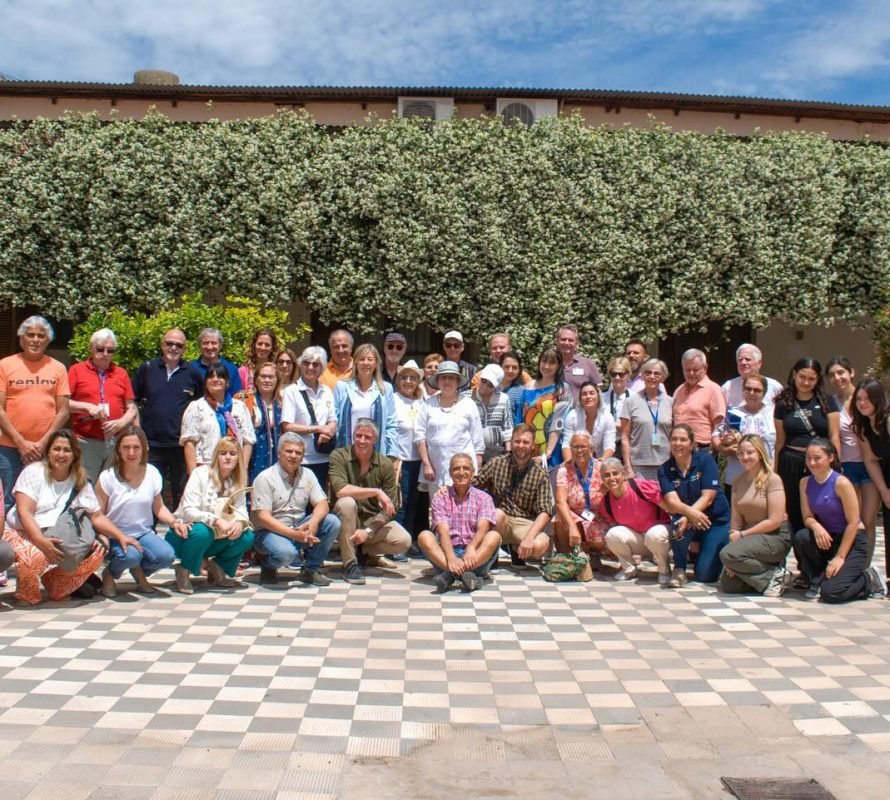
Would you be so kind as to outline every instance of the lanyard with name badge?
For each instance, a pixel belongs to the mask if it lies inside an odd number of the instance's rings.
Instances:
[[[646,406],[652,418],[653,424],[653,431],[651,437],[651,445],[656,447],[661,445],[661,435],[658,429],[658,420],[660,412],[660,392],[656,399],[656,410],[653,414],[650,401],[646,398]]]
[[[588,467],[586,479],[582,477],[581,473],[576,464],[575,469],[578,480],[583,490],[585,508],[580,515],[584,520],[589,521],[593,520],[594,516],[591,505],[589,495],[590,486],[593,475],[594,460],[591,458]]]

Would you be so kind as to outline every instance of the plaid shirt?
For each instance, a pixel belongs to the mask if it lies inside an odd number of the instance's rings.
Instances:
[[[533,520],[542,513],[552,516],[554,512],[554,502],[549,477],[535,458],[522,474],[516,470],[512,455],[508,454],[493,459],[485,463],[474,479],[474,484],[492,496],[495,506],[509,515]]]
[[[452,544],[456,546],[466,546],[474,539],[479,521],[485,519],[494,525],[495,510],[492,498],[485,492],[471,485],[463,501],[459,500],[453,486],[442,486],[431,499],[431,525],[434,530],[442,522],[448,526]]]

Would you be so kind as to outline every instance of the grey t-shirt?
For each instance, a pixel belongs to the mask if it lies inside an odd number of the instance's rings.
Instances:
[[[630,419],[630,460],[632,465],[651,466],[663,464],[670,457],[670,430],[673,422],[672,409],[673,400],[663,390],[659,392],[657,410],[649,406],[645,392],[633,393],[625,399],[621,412],[621,420]],[[656,430],[654,415],[657,419],[658,442],[653,444],[653,435]]]
[[[262,528],[257,522],[255,512],[262,510],[270,511],[276,520],[290,527],[294,527],[305,515],[310,500],[313,506],[328,499],[313,472],[303,467],[299,469],[293,485],[289,482],[287,474],[278,463],[261,472],[254,481],[251,503],[252,517],[257,528]]]

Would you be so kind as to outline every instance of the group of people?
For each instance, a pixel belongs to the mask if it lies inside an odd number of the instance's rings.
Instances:
[[[263,584],[276,584],[281,570],[295,570],[308,585],[328,585],[325,563],[337,551],[343,580],[362,585],[368,567],[391,569],[408,558],[425,558],[434,566],[436,590],[478,590],[505,550],[516,567],[579,548],[599,571],[605,556],[619,561],[614,580],[634,579],[644,559],[654,563],[659,586],[680,588],[692,577],[728,592],[751,591],[779,597],[793,582],[785,561],[792,547],[801,571],[796,581],[807,597],[837,602],[887,593],[883,575],[873,561],[877,511],[890,503],[888,399],[880,382],[857,379],[852,364],[843,356],[830,360],[825,373],[836,393],[824,394],[822,365],[810,358],[795,363],[785,386],[761,374],[762,354],[749,343],[737,349],[738,376],[720,386],[708,378],[706,354],[691,349],[682,356],[683,380],[671,397],[665,388],[669,368],[635,338],[609,364],[604,378],[594,362],[580,354],[578,328],[564,324],[527,372],[505,332],[490,336],[488,363],[480,367],[463,359],[464,337],[454,329],[443,337],[444,354],[406,360],[407,338],[396,330],[385,335],[382,352],[338,329],[329,336],[329,350],[310,345],[298,356],[265,328],[254,333],[242,366],[222,358],[223,336],[211,327],[198,334],[199,359],[185,361],[186,335],[175,327],[161,336],[159,357],[143,363],[132,377],[113,361],[118,339],[106,328],[92,334],[89,359],[68,368],[45,354],[54,332],[45,318],[32,316],[18,329],[21,352],[0,360],[0,467],[5,513],[0,570],[16,564],[16,600],[26,605],[41,602],[40,580],[52,600],[93,590],[114,597],[122,573],[130,571],[138,592],[153,593],[150,575],[172,565],[176,590],[189,595],[199,574],[220,589],[233,588],[254,558]],[[73,559],[57,527],[72,513],[95,532],[95,544]]]

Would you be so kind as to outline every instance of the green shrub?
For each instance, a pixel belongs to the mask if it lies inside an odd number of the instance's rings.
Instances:
[[[271,329],[282,342],[304,337],[309,328],[301,324],[296,330],[291,326],[288,311],[266,307],[248,298],[233,296],[226,297],[226,305],[208,305],[202,302],[200,294],[184,295],[178,303],[169,302],[151,316],[139,312],[131,314],[118,309],[95,313],[76,327],[69,348],[71,355],[79,361],[89,357],[89,337],[100,328],[110,328],[118,337],[118,351],[115,362],[132,372],[144,361],[158,356],[161,337],[168,330],[174,327],[181,328],[187,336],[186,359],[193,359],[199,356],[197,337],[202,328],[211,327],[220,329],[224,338],[223,356],[239,365],[245,361],[247,347],[255,331],[263,327]]]

